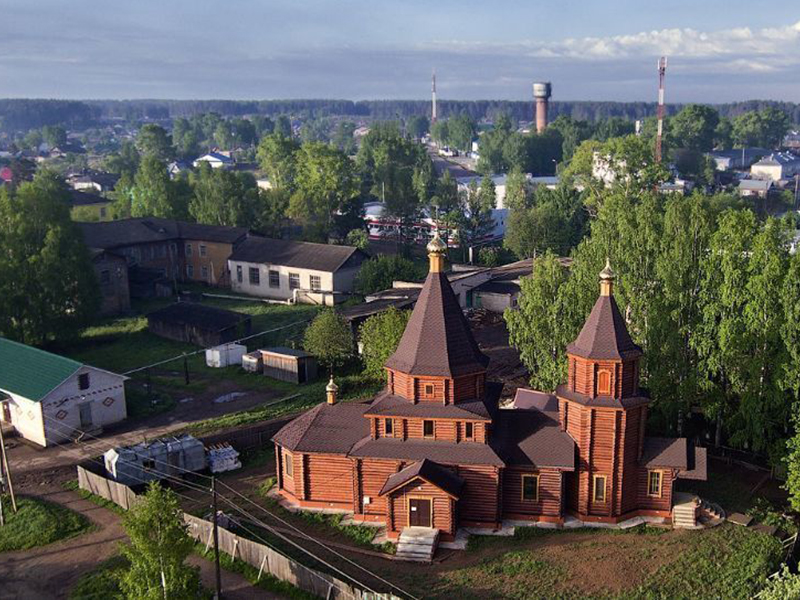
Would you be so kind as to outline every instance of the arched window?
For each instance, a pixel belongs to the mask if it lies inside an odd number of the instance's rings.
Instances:
[[[597,374],[597,395],[611,395],[611,373],[607,370],[600,370]]]

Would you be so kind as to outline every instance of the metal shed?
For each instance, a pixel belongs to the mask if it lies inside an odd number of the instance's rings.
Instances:
[[[276,347],[260,350],[262,357],[264,375],[280,380],[299,384],[313,381],[317,376],[317,362],[315,357],[305,351],[284,347]]]

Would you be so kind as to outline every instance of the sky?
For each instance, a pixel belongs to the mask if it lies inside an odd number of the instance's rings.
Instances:
[[[656,96],[658,56],[668,55],[666,101],[715,103],[751,99],[773,99],[800,102],[800,1],[773,0],[766,5],[748,0],[548,0],[483,0],[215,0],[0,0],[0,97],[92,98],[257,99],[285,98],[416,99],[429,98],[431,71],[436,69],[439,98],[529,100],[532,81],[552,81],[554,100],[653,101]]]

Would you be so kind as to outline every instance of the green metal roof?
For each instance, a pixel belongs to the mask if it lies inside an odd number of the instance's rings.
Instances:
[[[84,365],[76,361],[0,337],[0,390],[18,395],[34,401],[40,401]]]

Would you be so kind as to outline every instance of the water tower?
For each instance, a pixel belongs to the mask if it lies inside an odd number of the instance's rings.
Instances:
[[[538,133],[542,133],[545,129],[547,125],[548,104],[552,91],[552,87],[550,82],[535,82],[533,85],[533,94],[535,102],[535,113],[536,129]]]

